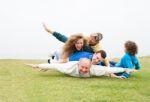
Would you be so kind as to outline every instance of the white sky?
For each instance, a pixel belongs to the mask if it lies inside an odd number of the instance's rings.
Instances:
[[[126,40],[132,40],[136,42],[139,46],[139,52],[138,56],[150,55],[150,45],[149,47],[150,41],[149,42],[150,34],[150,0],[0,0],[0,58],[47,58],[48,53],[63,46],[63,43],[58,42],[55,38],[47,33],[43,28],[41,23],[44,21],[48,24],[50,28],[54,30],[70,36],[70,34],[78,33],[80,32],[85,34],[86,36],[93,32],[99,32],[103,33],[104,38],[102,42],[103,49],[107,51],[109,57],[120,57],[124,54],[123,49],[124,51],[123,45]]]

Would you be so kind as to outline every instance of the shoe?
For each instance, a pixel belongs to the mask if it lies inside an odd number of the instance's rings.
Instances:
[[[48,61],[49,65],[51,62],[49,58]]]
[[[123,78],[129,78],[130,76],[130,74],[125,72],[120,76]]]

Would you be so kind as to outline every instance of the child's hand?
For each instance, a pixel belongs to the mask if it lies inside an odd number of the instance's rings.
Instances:
[[[53,31],[47,27],[48,26],[44,23],[42,23],[43,26],[45,30],[51,34],[53,34]]]

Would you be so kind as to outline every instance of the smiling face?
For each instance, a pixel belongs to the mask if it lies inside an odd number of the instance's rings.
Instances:
[[[92,46],[96,45],[97,43],[95,37],[96,36],[90,36],[89,40],[89,44]]]
[[[92,64],[97,64],[104,60],[104,58],[102,58],[101,53],[94,53],[92,59]]]
[[[102,40],[103,36],[101,33],[97,32],[98,33],[94,33],[90,34],[89,41],[89,45],[94,46],[99,43],[100,40]]]
[[[80,75],[81,74],[85,74],[89,73],[91,65],[91,61],[90,60],[86,58],[82,58],[82,60],[81,58],[78,64],[79,70]]]
[[[75,47],[77,51],[79,51],[83,48],[84,42],[84,40],[82,39],[78,39],[76,43],[75,42]]]

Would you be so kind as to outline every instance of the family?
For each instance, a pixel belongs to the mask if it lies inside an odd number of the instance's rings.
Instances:
[[[105,75],[111,77],[119,78],[122,79],[129,78],[132,72],[135,72],[139,70],[141,66],[140,65],[138,59],[136,56],[138,52],[138,47],[136,43],[132,41],[126,41],[124,45],[124,49],[125,53],[124,55],[119,62],[111,61],[107,58],[107,53],[103,50],[102,49],[100,41],[104,38],[102,34],[98,32],[90,34],[90,36],[85,38],[82,33],[75,34],[70,36],[69,38],[62,34],[55,31],[53,31],[49,28],[48,28],[46,24],[43,23],[43,26],[46,31],[60,41],[64,43],[64,45],[62,51],[55,51],[50,57],[50,59],[48,59],[48,63],[44,64],[27,64],[32,67],[41,69],[41,71],[45,71],[51,69],[76,77],[83,77],[100,76]]]

